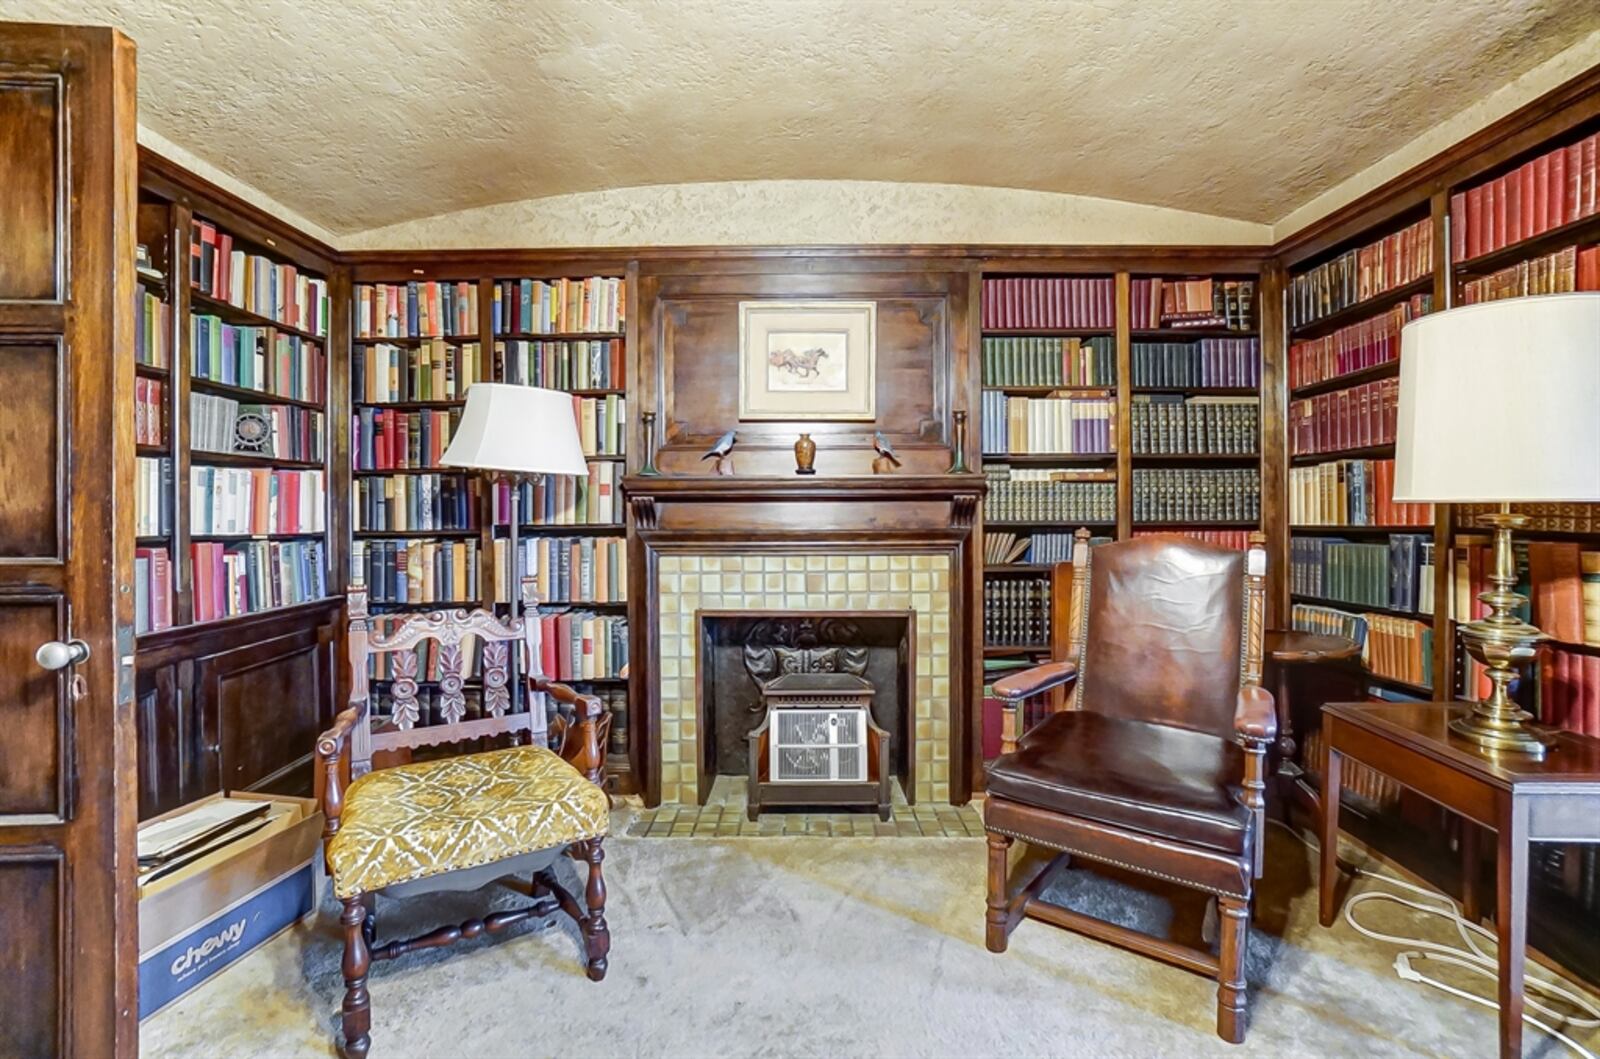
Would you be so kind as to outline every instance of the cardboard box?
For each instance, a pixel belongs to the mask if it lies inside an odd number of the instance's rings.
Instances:
[[[316,910],[323,868],[318,852],[324,819],[315,800],[273,795],[238,793],[228,798],[274,803],[268,823],[255,833],[140,889],[139,914],[139,1018],[146,1018]]]

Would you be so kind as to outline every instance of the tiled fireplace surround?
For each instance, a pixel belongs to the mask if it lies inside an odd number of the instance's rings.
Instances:
[[[906,792],[918,803],[948,802],[950,796],[951,656],[951,562],[947,554],[913,553],[681,553],[660,557],[656,576],[659,605],[660,796],[663,803],[694,804],[699,798],[698,743],[708,719],[702,715],[698,680],[701,611],[785,611],[817,615],[832,611],[912,611],[915,615],[915,669],[912,682],[914,790]]]
[[[702,703],[701,616],[737,612],[825,615],[831,612],[892,612],[912,619],[906,710],[911,788],[903,793],[920,807],[966,803],[979,779],[976,712],[982,663],[974,630],[983,569],[976,548],[978,515],[986,483],[974,472],[796,478],[632,475],[623,482],[631,514],[629,595],[634,598],[629,702],[639,705],[630,725],[632,769],[648,805],[694,805],[709,794],[713,777],[701,776],[702,741],[711,739],[710,703]]]

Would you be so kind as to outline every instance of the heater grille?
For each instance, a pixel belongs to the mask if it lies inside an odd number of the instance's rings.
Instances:
[[[772,715],[774,737],[770,743],[770,776],[773,782],[860,782],[866,779],[865,739],[867,726],[864,709],[791,709],[773,708]]]

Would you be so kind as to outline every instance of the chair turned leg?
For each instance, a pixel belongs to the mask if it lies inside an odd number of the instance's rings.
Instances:
[[[1248,937],[1249,903],[1235,898],[1219,898],[1221,942],[1218,979],[1217,1033],[1222,1039],[1234,1044],[1242,1043],[1245,1036],[1245,1009],[1247,990],[1244,972]]]
[[[986,932],[986,947],[991,953],[1002,953],[1006,951],[1008,941],[1007,886],[1008,852],[1013,840],[1008,836],[990,832],[986,834],[988,853]]]
[[[362,933],[369,950],[375,945],[376,937],[376,899],[375,894],[369,894],[365,896],[366,913],[362,925]]]
[[[606,891],[602,870],[603,852],[601,838],[595,838],[582,845],[581,856],[589,864],[585,898],[587,914],[582,925],[587,957],[587,975],[591,981],[602,981],[607,971],[610,942],[609,931],[604,914]]]
[[[362,894],[345,899],[341,922],[345,937],[345,946],[342,968],[346,991],[342,1007],[343,1040],[338,1052],[346,1059],[364,1059],[370,1047],[370,999],[367,988],[367,978],[371,961],[365,926],[370,912]]]

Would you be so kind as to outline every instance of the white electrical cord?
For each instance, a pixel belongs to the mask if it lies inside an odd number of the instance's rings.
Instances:
[[[1496,942],[1494,933],[1462,917],[1454,900],[1443,894],[1384,873],[1357,867],[1355,874],[1405,889],[1439,903],[1425,904],[1383,891],[1372,890],[1350,896],[1344,904],[1343,919],[1360,934],[1375,940],[1418,947],[1398,954],[1393,967],[1402,980],[1423,983],[1484,1007],[1499,1010],[1499,1002],[1450,985],[1422,974],[1412,966],[1412,960],[1436,960],[1471,970],[1499,981],[1497,958],[1480,947],[1474,935]],[[1466,948],[1381,932],[1358,923],[1354,911],[1368,901],[1389,901],[1422,913],[1450,919]],[[1556,982],[1546,980],[1527,973],[1526,987],[1560,998],[1591,1017],[1569,1017],[1528,995],[1525,1005],[1553,1019],[1566,1028],[1600,1028],[1600,1009],[1594,1002]],[[1556,1028],[1525,1011],[1522,1019],[1556,1038],[1584,1059],[1597,1059],[1596,1055]],[[1279,820],[1271,820],[1316,852],[1317,844]]]

